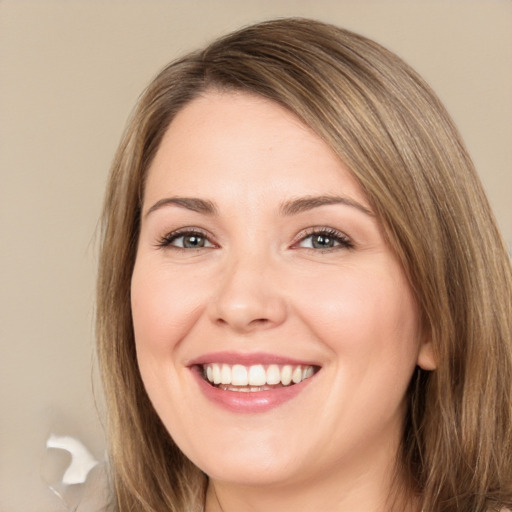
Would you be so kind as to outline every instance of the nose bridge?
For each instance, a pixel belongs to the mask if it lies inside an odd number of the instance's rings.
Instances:
[[[261,246],[257,248],[253,246],[234,251],[228,255],[219,279],[218,286],[211,307],[212,320],[221,325],[226,325],[239,332],[247,332],[260,328],[266,328],[278,325],[284,321],[286,314],[286,305],[283,293],[276,278],[279,274],[277,263],[268,250]]]

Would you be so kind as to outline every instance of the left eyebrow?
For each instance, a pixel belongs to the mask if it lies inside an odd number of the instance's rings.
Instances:
[[[302,197],[285,202],[281,205],[280,210],[281,215],[286,216],[294,215],[300,213],[319,207],[326,205],[340,204],[352,207],[372,217],[376,215],[368,208],[362,204],[350,198],[341,196],[322,195],[324,196],[308,196]]]

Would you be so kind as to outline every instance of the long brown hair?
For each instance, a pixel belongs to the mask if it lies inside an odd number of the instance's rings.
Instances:
[[[180,452],[159,420],[145,392],[137,366],[130,308],[130,281],[135,259],[141,203],[146,173],[168,125],[183,106],[210,88],[247,91],[271,99],[286,107],[324,139],[356,177],[379,216],[391,246],[401,260],[418,300],[424,327],[431,338],[437,362],[436,371],[416,370],[409,389],[409,405],[397,468],[410,477],[411,491],[419,496],[425,512],[481,512],[512,505],[512,275],[510,261],[480,183],[459,135],[440,101],[420,77],[395,55],[360,35],[312,20],[281,19],[250,26],[216,41],[203,50],[174,61],[157,76],[140,99],[115,157],[105,198],[97,300],[98,353],[109,413],[110,447],[117,507],[121,511],[171,512],[198,511],[203,509],[206,477]]]

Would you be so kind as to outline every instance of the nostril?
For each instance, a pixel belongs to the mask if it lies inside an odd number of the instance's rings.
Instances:
[[[257,325],[262,325],[268,323],[269,323],[269,319],[263,318],[259,318],[261,319],[256,319],[250,322],[250,324]]]
[[[250,330],[265,326],[271,323],[271,320],[266,318],[259,318],[247,321],[243,321],[237,322],[234,320],[228,321],[225,319],[220,317],[215,320],[215,323],[220,327],[224,327],[230,325],[236,329],[245,330]]]

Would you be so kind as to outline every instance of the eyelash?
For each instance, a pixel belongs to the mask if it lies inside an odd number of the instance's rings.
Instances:
[[[333,228],[319,227],[313,227],[307,229],[299,235],[299,241],[293,244],[296,246],[310,237],[321,236],[332,240],[339,245],[325,248],[322,249],[306,248],[312,250],[325,252],[343,249],[352,249],[354,246],[353,242],[343,233]]]
[[[298,241],[293,244],[294,248],[309,238],[316,236],[322,236],[338,244],[334,246],[321,249],[312,247],[302,247],[314,251],[320,251],[325,252],[342,249],[350,249],[355,246],[350,239],[343,233],[333,228],[317,227],[311,227],[300,234]],[[182,228],[182,229],[171,232],[166,235],[159,240],[156,245],[159,248],[171,248],[174,250],[186,251],[202,249],[206,247],[192,248],[180,247],[171,244],[180,238],[188,236],[196,236],[204,239],[214,247],[216,246],[209,239],[207,233],[197,228]]]
[[[184,248],[186,247],[173,246],[172,243],[179,239],[188,236],[195,236],[200,237],[204,239],[213,245],[213,243],[208,239],[208,235],[200,229],[194,228],[183,228],[178,230],[171,232],[161,238],[156,244],[158,248],[171,248],[177,250],[181,250],[186,251],[202,249],[204,247],[196,248]]]

